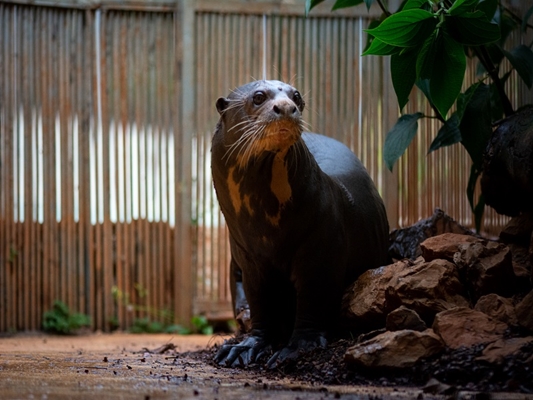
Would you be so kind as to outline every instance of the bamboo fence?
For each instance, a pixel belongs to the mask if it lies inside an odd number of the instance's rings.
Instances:
[[[231,316],[228,280],[229,254],[226,228],[211,185],[209,160],[211,135],[218,118],[214,105],[217,98],[246,82],[264,77],[292,82],[305,96],[308,109],[304,117],[314,131],[341,139],[361,157],[383,196],[392,228],[407,226],[432,214],[438,206],[461,223],[472,227],[472,219],[465,192],[470,166],[468,156],[459,145],[426,154],[438,127],[434,120],[423,120],[414,143],[391,173],[384,167],[381,153],[385,136],[398,117],[397,102],[389,78],[387,59],[361,56],[366,38],[363,30],[378,11],[355,8],[332,14],[326,5],[303,18],[303,1],[145,1],[75,1],[18,0],[0,2],[0,332],[41,329],[42,315],[56,299],[92,317],[93,329],[129,328],[138,317],[157,319],[169,314],[172,321],[188,324],[193,314],[205,314],[214,319]],[[515,105],[533,101],[532,94],[514,75],[507,81]],[[483,230],[495,236],[506,220],[487,209]],[[415,91],[406,111],[431,110]],[[473,64],[465,85],[476,79]]]

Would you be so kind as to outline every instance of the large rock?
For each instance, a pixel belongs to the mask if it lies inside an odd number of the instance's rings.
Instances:
[[[433,325],[433,329],[442,339],[447,346],[454,349],[462,347],[469,347],[481,344],[493,342],[501,338],[508,327],[505,323],[498,321],[479,311],[463,307],[460,307],[444,311],[436,315]]]
[[[439,312],[459,306],[469,306],[468,302],[463,296],[464,290],[459,280],[456,266],[445,260],[438,259],[428,262],[418,263],[398,271],[390,280],[385,291],[386,304],[389,311],[403,305],[417,312],[426,323],[431,325],[434,317]]]
[[[453,261],[455,253],[459,252],[459,246],[463,244],[472,243],[476,242],[480,240],[474,236],[454,233],[445,233],[440,235],[429,238],[420,244],[422,256],[426,261],[431,261],[437,259],[444,259],[449,261]]]
[[[500,233],[500,241],[504,243],[510,248],[512,255],[513,267],[518,283],[518,290],[525,292],[531,289],[531,273],[533,265],[533,211],[527,213],[523,213],[516,217],[512,218]]]
[[[480,297],[475,306],[475,310],[482,312],[495,319],[508,324],[517,325],[517,320],[515,308],[512,300],[508,298],[505,298],[494,293]]]
[[[523,212],[533,212],[533,105],[529,104],[520,108],[513,114],[502,120],[493,132],[485,150],[483,160],[483,171],[480,181],[481,190],[486,203],[499,213],[511,216],[516,216]]]
[[[385,291],[393,277],[401,271],[413,264],[408,260],[402,260],[390,265],[366,271],[346,291],[343,298],[342,309],[343,320],[349,325],[357,329],[363,329],[366,331],[384,326],[386,314],[388,310],[385,297]]]
[[[344,358],[346,362],[358,366],[368,368],[407,368],[412,366],[421,359],[426,358],[438,353],[443,350],[444,346],[441,340],[433,331],[429,329],[423,332],[419,332],[411,330],[405,330],[392,332],[388,331],[362,343],[356,345],[347,349]]]
[[[529,246],[533,229],[533,212],[526,212],[528,213],[523,213],[518,216],[511,219],[502,230],[500,233],[500,241],[507,244],[512,243],[521,244],[525,246]]]
[[[443,210],[436,208],[433,215],[426,219],[421,220],[409,227],[395,230],[391,232],[390,237],[391,244],[389,248],[389,254],[392,259],[400,259],[407,258],[414,260],[421,255],[420,244],[425,240],[430,237],[436,236],[447,232],[468,235],[473,234],[470,230],[460,225],[449,216],[445,214]]]
[[[483,350],[482,355],[476,358],[476,360],[489,362],[490,363],[500,363],[506,357],[512,356],[520,351],[522,347],[532,342],[533,342],[533,336],[527,337],[520,337],[505,339],[500,339],[495,342],[490,344]]]
[[[415,264],[406,259],[390,265],[367,271],[346,291],[343,300],[342,314],[346,323],[354,329],[370,330],[385,326],[386,315],[390,312],[403,305],[417,312],[424,321],[430,325],[435,314],[444,310],[459,306],[468,306],[468,301],[461,295],[465,292],[458,278],[456,266],[446,260],[436,260],[426,263],[420,258]]]
[[[527,294],[521,302],[517,304],[516,309],[516,313],[519,324],[533,332],[533,290]]]
[[[459,267],[461,274],[465,276],[468,288],[474,299],[476,299],[483,295],[491,293],[496,293],[504,296],[512,294],[516,285],[516,278],[512,264],[512,257],[509,248],[505,245],[494,242],[482,240],[478,240],[471,243],[464,243],[459,246],[459,251],[455,253],[454,260],[455,264]]]

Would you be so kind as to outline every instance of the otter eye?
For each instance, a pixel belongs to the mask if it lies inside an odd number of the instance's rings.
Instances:
[[[265,93],[261,91],[257,91],[259,92],[255,92],[253,96],[253,103],[256,105],[260,105],[264,103],[266,101],[267,97]]]
[[[297,90],[293,95],[293,99],[294,103],[298,106],[301,110],[304,104],[303,100],[300,93]]]

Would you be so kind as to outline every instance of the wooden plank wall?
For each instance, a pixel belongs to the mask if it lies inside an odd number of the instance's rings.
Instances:
[[[314,131],[325,133],[347,143],[359,156],[378,185],[386,204],[392,228],[410,225],[440,207],[466,226],[473,226],[465,193],[470,161],[459,145],[426,155],[437,128],[433,120],[424,120],[414,143],[391,174],[383,165],[381,152],[385,135],[398,117],[396,100],[389,78],[387,59],[361,56],[369,15],[364,7],[331,14],[326,5],[303,19],[303,2],[260,1],[255,2],[198,0],[132,2],[122,1],[65,1],[58,7],[36,6],[33,1],[0,2],[0,331],[40,328],[42,315],[56,298],[65,301],[72,309],[92,315],[94,329],[110,330],[110,319],[127,329],[136,319],[165,310],[172,312],[176,321],[187,323],[191,314],[203,313],[218,319],[230,316],[228,277],[229,255],[226,228],[211,185],[209,160],[211,135],[218,119],[214,104],[217,99],[243,83],[263,77],[263,39],[266,43],[266,78],[290,81],[304,94],[308,108],[304,117]],[[532,94],[513,76],[509,81],[515,104],[531,101]],[[495,235],[506,220],[487,209],[484,230]],[[414,92],[406,112],[429,109],[426,102]]]

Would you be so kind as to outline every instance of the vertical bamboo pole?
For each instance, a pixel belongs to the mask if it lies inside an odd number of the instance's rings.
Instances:
[[[13,83],[12,79],[14,67],[13,66],[13,41],[14,29],[13,22],[15,17],[14,13],[17,6],[11,6],[5,16],[4,37],[10,39],[5,41],[5,74],[4,83],[5,81],[5,104],[12,106],[7,106],[4,111],[5,129],[2,136],[3,140],[4,162],[2,169],[3,175],[3,191],[5,198],[5,212],[3,224],[2,224],[5,243],[2,262],[5,262],[5,268],[1,271],[4,276],[5,293],[2,299],[2,313],[5,317],[3,328],[5,330],[12,330],[16,327],[14,319],[15,314],[13,300],[14,285],[12,279],[14,264],[15,250],[13,246],[15,225],[14,216],[14,181],[13,177],[14,147],[14,113],[13,106],[15,97]]]
[[[61,160],[58,164],[59,174],[60,202],[61,214],[57,226],[59,233],[59,275],[58,279],[59,285],[59,298],[70,307],[74,306],[70,301],[70,294],[68,288],[69,275],[68,266],[68,219],[67,215],[68,209],[67,199],[69,190],[68,179],[68,168],[63,167],[68,163],[68,145],[69,135],[67,130],[66,117],[69,112],[68,108],[69,106],[66,93],[67,87],[67,60],[65,56],[68,41],[66,37],[65,24],[68,19],[63,12],[57,14],[58,22],[58,53],[57,57],[58,63],[57,67],[58,73],[58,105],[56,117],[59,118],[59,123],[55,123],[56,130],[59,129],[59,135],[55,135],[59,142],[60,150],[56,155]]]
[[[42,106],[42,132],[43,154],[43,166],[45,167],[43,173],[43,219],[43,276],[43,308],[47,309],[52,305],[53,297],[50,277],[53,276],[50,270],[52,257],[51,250],[52,235],[50,231],[50,215],[54,213],[50,208],[50,196],[51,190],[50,174],[51,169],[50,154],[50,138],[49,140],[50,124],[49,118],[50,112],[50,100],[47,96],[49,89],[49,77],[48,72],[50,68],[48,67],[49,54],[50,34],[48,28],[50,24],[49,13],[42,9],[40,21],[41,23],[40,29],[43,40],[40,48],[41,58],[42,89],[41,94],[42,98],[41,102]]]
[[[110,129],[109,106],[107,91],[108,82],[107,71],[108,71],[105,54],[108,48],[107,39],[108,25],[112,24],[111,20],[108,21],[108,12],[102,13],[101,40],[102,59],[97,61],[101,63],[101,116],[102,142],[103,150],[101,155],[103,158],[103,196],[104,200],[103,211],[103,250],[102,279],[103,277],[102,299],[103,307],[101,319],[101,328],[105,331],[109,331],[108,319],[114,315],[114,303],[112,297],[113,271],[113,228],[111,220],[111,207],[117,206],[111,203],[110,162]]]
[[[36,284],[34,294],[36,301],[35,311],[37,320],[36,327],[42,326],[42,316],[45,305],[43,300],[44,296],[43,273],[44,268],[43,245],[43,194],[44,183],[42,171],[43,160],[42,147],[42,120],[43,108],[41,100],[43,97],[43,88],[41,76],[43,63],[41,50],[41,46],[42,35],[38,40],[37,35],[33,41],[34,53],[36,61],[34,64],[35,70],[33,85],[35,92],[34,97],[36,104],[34,112],[35,128],[33,135],[34,139],[33,153],[34,157],[35,181],[34,187],[35,191],[35,201],[38,206],[34,216],[35,218],[35,230],[32,239],[36,245],[32,264],[36,270],[35,277]],[[33,30],[36,32],[41,32],[42,15],[42,9],[36,8],[33,21]]]
[[[114,131],[115,155],[114,153],[115,165],[115,188],[117,203],[117,219],[115,223],[115,237],[116,245],[115,252],[116,286],[119,291],[125,291],[125,277],[127,267],[124,248],[125,240],[124,232],[126,223],[122,216],[125,215],[125,204],[126,198],[123,194],[125,180],[123,175],[125,158],[120,156],[120,149],[125,149],[125,131],[127,123],[126,106],[127,101],[125,83],[126,74],[120,72],[125,70],[125,58],[126,47],[122,40],[123,38],[123,25],[120,18],[121,14],[110,13],[110,19],[113,19],[112,31],[109,36],[110,44],[114,50],[113,55],[113,66],[110,70],[111,77],[110,80],[113,86],[113,99],[109,103],[113,108],[112,117],[115,123]],[[125,308],[119,295],[115,302],[116,309],[115,316],[120,327],[125,328]]]
[[[7,112],[6,107],[7,101],[6,90],[6,86],[0,87],[0,164],[4,165],[7,160]],[[5,4],[0,3],[0,82],[7,82],[6,59],[7,47],[6,38],[9,37],[6,33],[7,29],[7,12]],[[0,262],[7,266],[7,239],[7,209],[0,208]],[[6,266],[0,270],[0,331],[6,331],[6,282]],[[6,185],[5,168],[0,168],[0,177],[0,204],[7,204]]]
[[[30,102],[33,98],[32,93],[32,85],[30,85],[30,81],[33,75],[32,71],[33,67],[31,61],[33,57],[31,45],[31,12],[24,9],[22,17],[22,65],[21,71],[22,77],[22,88],[23,96],[22,100],[24,120],[24,161],[25,166],[24,175],[24,232],[23,249],[24,253],[23,266],[23,278],[24,307],[23,311],[24,315],[23,328],[27,329],[31,327],[33,322],[32,313],[33,307],[31,301],[31,292],[33,271],[31,267],[31,256],[33,249],[31,238],[33,224],[32,211],[32,171],[31,159],[32,143],[32,128],[31,107]]]
[[[181,123],[176,131],[181,133],[179,140],[175,141],[176,145],[175,152],[177,158],[181,159],[176,165],[176,176],[178,184],[176,211],[176,223],[175,252],[178,270],[175,285],[178,291],[175,297],[175,310],[179,320],[186,325],[189,325],[192,314],[193,283],[191,267],[191,209],[190,205],[191,165],[191,150],[192,136],[195,131],[194,121],[195,115],[195,83],[194,79],[195,63],[195,54],[190,50],[195,48],[194,35],[195,17],[194,0],[179,0],[178,4],[180,35],[177,39],[177,63],[181,62],[182,67],[181,84],[176,87],[176,94],[181,94],[181,101],[178,102],[179,106]]]

